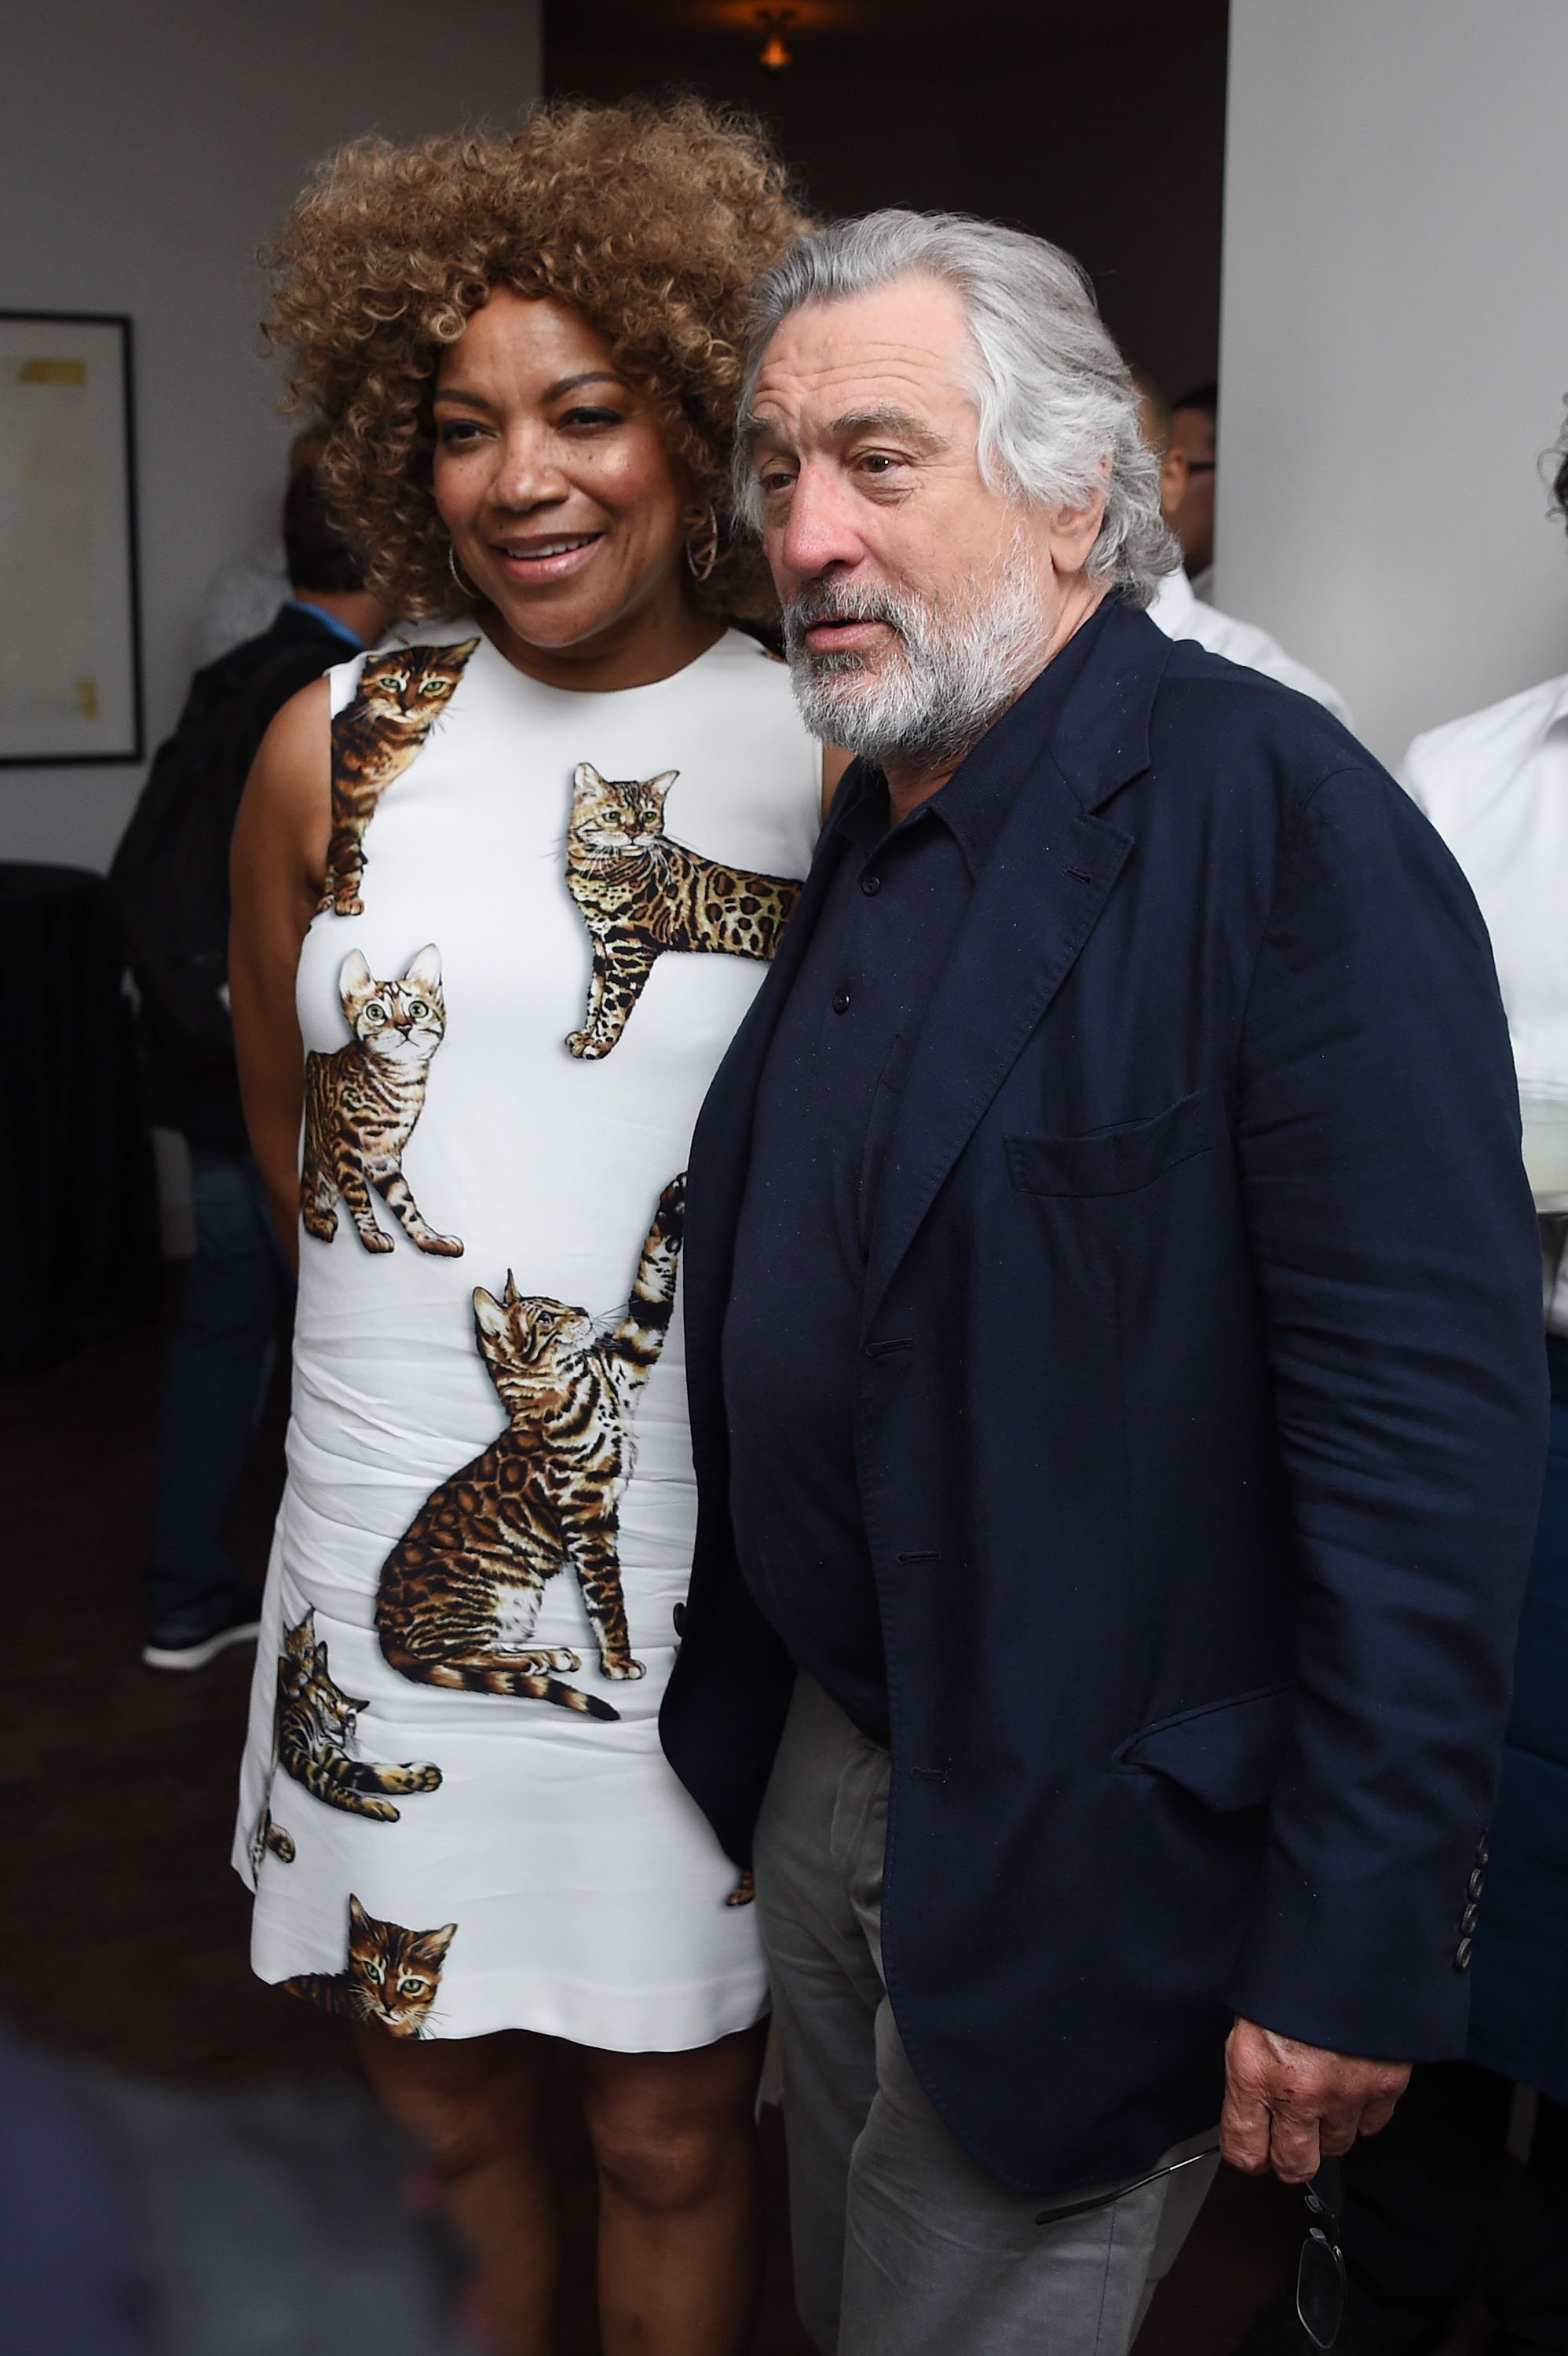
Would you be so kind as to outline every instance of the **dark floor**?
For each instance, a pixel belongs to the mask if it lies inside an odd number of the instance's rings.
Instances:
[[[54,2050],[210,2089],[353,2071],[340,2025],[251,1979],[246,1962],[248,1897],[226,1861],[251,1658],[229,1655],[197,1676],[158,1676],[141,1667],[138,1571],[146,1536],[152,1442],[162,1355],[176,1304],[173,1288],[163,1324],[85,1351],[51,1373],[0,1388],[0,1517],[5,1644],[0,1648],[0,1840],[12,1930],[24,1923],[0,2006],[13,2025]],[[1137,2356],[1222,2356],[1287,2268],[1300,2233],[1300,2197],[1224,2172],[1146,2326]],[[581,2136],[562,2148],[570,2248],[562,2356],[592,2356],[592,2171]],[[770,2190],[768,2283],[755,2356],[810,2356],[791,2309],[778,2118],[765,2115]],[[278,1385],[233,1516],[233,1542],[260,1580],[280,1474],[283,1397]]]

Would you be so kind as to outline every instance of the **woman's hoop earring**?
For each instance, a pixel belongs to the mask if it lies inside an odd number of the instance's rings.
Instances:
[[[705,524],[699,531],[688,539],[685,547],[686,561],[695,582],[705,584],[714,570],[720,552],[720,537],[717,515],[713,505],[709,502]]]
[[[458,569],[453,544],[449,541],[448,556],[449,567],[453,581],[461,594],[476,604],[481,602],[480,594],[464,579]]]

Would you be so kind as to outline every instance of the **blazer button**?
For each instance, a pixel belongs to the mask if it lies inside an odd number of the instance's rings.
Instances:
[[[1465,1935],[1460,1940],[1454,1954],[1454,1966],[1457,1971],[1464,1972],[1469,1968],[1473,1951],[1473,1941],[1469,1935]]]
[[[1478,1865],[1470,1873],[1467,1887],[1468,1899],[1474,1901],[1481,1895],[1485,1882],[1485,1869]]]
[[[1467,1936],[1474,1932],[1478,1917],[1478,1907],[1473,1900],[1464,1908],[1459,1923],[1460,1933]]]

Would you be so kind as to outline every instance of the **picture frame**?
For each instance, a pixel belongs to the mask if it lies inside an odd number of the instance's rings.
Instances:
[[[132,321],[125,315],[0,310],[0,767],[138,763],[144,749],[132,361]]]

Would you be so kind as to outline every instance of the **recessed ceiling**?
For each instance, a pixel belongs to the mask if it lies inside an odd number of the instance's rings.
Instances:
[[[880,64],[892,78],[945,69],[965,76],[984,61],[994,70],[1000,51],[1033,61],[1103,50],[1178,30],[1183,24],[1214,20],[1217,0],[792,0],[769,8],[764,0],[545,0],[546,50],[567,55],[635,55],[640,63],[652,51],[666,50],[673,70],[690,70],[694,59],[707,55],[715,68],[752,59],[773,19],[788,9],[784,33],[798,69],[808,70],[816,59],[844,68],[853,51],[858,69]]]

